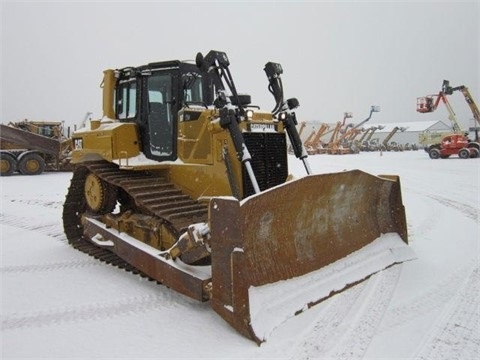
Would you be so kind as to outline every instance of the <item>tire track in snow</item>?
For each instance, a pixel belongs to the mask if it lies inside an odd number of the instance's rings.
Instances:
[[[459,212],[468,218],[473,220],[478,223],[480,210],[477,207],[445,197],[439,195],[410,189],[409,192],[414,193],[422,197],[425,202],[431,203],[431,200],[442,205],[446,209],[450,210],[452,209]],[[437,213],[430,213],[415,229],[409,228],[409,232],[412,237],[421,236],[436,228],[441,220]],[[432,211],[442,211],[442,208],[438,209],[433,203],[430,207]]]
[[[302,343],[297,346],[298,350],[294,357],[296,359],[328,358],[343,359],[362,358],[372,340],[390,302],[400,276],[401,268],[401,263],[374,275],[369,280],[354,287],[348,291],[337,295],[338,299],[324,311],[325,315],[318,319],[311,332]]]
[[[4,315],[1,322],[1,327],[2,331],[9,330],[13,330],[36,327],[51,326],[61,325],[67,323],[83,321],[100,321],[111,318],[136,314],[145,313],[157,309],[173,308],[178,306],[182,302],[177,299],[173,300],[170,295],[161,294],[163,295],[149,295],[132,297],[114,302],[108,303],[96,303],[80,306],[53,309],[41,311],[29,312],[21,314]]]
[[[45,200],[39,199],[25,199],[13,198],[9,200],[5,198],[4,199],[3,201],[7,202],[24,204],[29,205],[40,206],[48,208],[59,209],[63,208],[63,200],[61,201],[55,201],[44,199]]]
[[[344,336],[328,354],[327,357],[338,359],[362,359],[375,334],[389,304],[391,300],[400,276],[402,265],[399,264],[378,273],[372,276],[358,302],[358,310],[354,315],[353,321],[346,331]]]
[[[408,322],[416,319],[421,315],[430,312],[447,303],[458,290],[464,280],[468,275],[472,268],[472,263],[466,265],[457,271],[444,278],[440,281],[436,282],[434,287],[421,295],[390,309],[383,320],[379,331],[385,331],[403,325]]]
[[[52,223],[47,223],[43,222],[39,223],[32,223],[32,218],[23,217],[7,214],[0,214],[0,223],[6,225],[21,229],[26,230],[37,232],[43,234],[61,241],[65,241],[67,240],[62,227],[61,219]]]
[[[327,305],[322,311],[321,315],[316,321],[313,327],[307,332],[301,343],[297,345],[295,355],[290,358],[292,360],[305,360],[310,359],[324,353],[341,334],[341,325],[345,320],[366,284],[367,283],[363,282],[346,291],[336,295],[329,299],[325,304]],[[308,316],[306,313],[301,316]]]
[[[423,191],[419,191],[415,189],[409,189],[409,193],[413,193],[421,196],[427,198],[431,199],[450,209],[456,210],[460,212],[467,217],[478,222],[479,218],[479,210],[477,207],[461,202],[452,199],[447,197],[441,196],[437,194],[434,194]]]
[[[463,203],[444,197],[437,195],[427,194],[423,194],[426,196],[436,201],[445,206],[459,211],[466,216],[471,219],[478,221],[479,217],[479,211],[478,209],[467,204]]]
[[[477,265],[470,274],[467,279],[463,284],[460,290],[449,302],[436,324],[432,327],[433,331],[429,334],[428,338],[423,344],[420,350],[414,358],[423,360],[438,359],[452,360],[456,359],[463,360],[467,360],[469,355],[474,354],[480,354],[480,316],[478,299],[480,292],[480,267]]]
[[[80,260],[67,262],[47,263],[43,264],[21,265],[10,266],[0,267],[0,273],[6,274],[19,273],[26,273],[48,271],[52,271],[69,269],[74,268],[80,268],[88,266],[94,266],[103,265],[105,264],[95,259],[90,260]]]
[[[440,217],[433,211],[439,211],[432,206],[432,199],[425,198],[421,200],[429,207],[433,210],[429,210],[427,217],[418,219],[416,217],[414,222],[407,221],[408,233],[410,238],[422,237],[438,227],[438,225],[440,222]],[[413,227],[412,224],[416,222],[418,221],[420,222]]]

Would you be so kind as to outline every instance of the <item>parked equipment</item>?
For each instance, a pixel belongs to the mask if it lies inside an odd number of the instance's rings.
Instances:
[[[452,134],[443,138],[441,143],[431,146],[428,151],[430,158],[435,159],[442,158],[444,159],[450,157],[451,155],[455,155],[463,159],[474,158],[478,158],[480,151],[480,144],[477,142],[471,142],[466,136],[458,134]]]
[[[453,133],[446,135],[436,133],[436,137],[430,137],[430,141],[427,141],[428,137],[424,137],[424,140],[419,142],[426,146],[425,148],[431,159],[447,158],[453,155],[457,155],[462,158],[474,158],[478,157],[480,148],[478,133],[478,125],[480,125],[480,112],[476,104],[467,87],[463,85],[456,87],[451,87],[448,80],[443,80],[442,89],[436,96],[432,95],[424,97],[417,98],[417,112],[426,113],[435,111],[440,101],[445,104],[449,113],[449,118],[452,123]],[[475,127],[475,141],[468,140],[468,133],[461,128],[458,122],[455,114],[447,98],[447,95],[452,95],[454,91],[461,91],[477,123]],[[441,135],[441,142],[438,141]]]
[[[443,87],[445,94],[450,95],[455,91],[460,91],[464,97],[469,107],[476,122],[474,129],[475,133],[475,142],[479,142],[478,130],[480,126],[480,111],[469,90],[466,86],[462,85],[455,87],[451,87],[448,80],[444,80]]]
[[[370,112],[368,117],[356,125],[355,125],[349,130],[350,136],[346,138],[347,142],[343,144],[343,146],[349,148],[351,154],[352,153],[359,153],[361,146],[360,147],[361,142],[360,141],[356,141],[355,138],[364,130],[360,127],[362,126],[371,119],[373,113],[376,112],[380,112],[382,107],[378,106],[371,106]]]
[[[73,133],[74,150],[72,160],[75,168],[63,209],[64,230],[71,245],[102,260],[141,273],[185,295],[200,301],[210,301],[213,309],[239,332],[258,343],[264,341],[274,328],[271,320],[280,322],[387,267],[412,258],[407,242],[407,229],[398,176],[387,175],[374,176],[358,170],[312,176],[305,150],[298,135],[295,109],[299,104],[296,99],[284,99],[280,64],[269,62],[264,67],[276,105],[270,113],[250,104],[250,96],[238,94],[231,74],[227,54],[211,50],[205,57],[199,52],[195,63],[168,61],[104,72],[103,91],[103,120],[91,120],[91,126]],[[286,135],[290,139],[295,155],[302,161],[308,176],[293,181],[288,174]],[[291,284],[297,280],[304,281],[294,289],[277,293],[271,289]],[[333,277],[332,270],[335,276],[335,289],[321,282]],[[314,280],[314,276],[323,275],[323,280]]]
[[[323,123],[316,132],[313,133],[312,137],[309,136],[307,140],[304,144],[308,155],[313,155],[321,153],[323,146],[321,142],[321,137],[326,134],[329,128],[328,124]]]
[[[403,150],[402,146],[395,142],[393,142],[389,143],[389,142],[392,138],[398,131],[403,132],[407,129],[403,127],[401,127],[395,126],[392,130],[386,137],[383,141],[381,146],[381,150],[384,151],[401,151]]]
[[[344,116],[343,123],[338,122],[333,134],[327,146],[327,152],[330,154],[343,154],[358,153],[357,146],[352,146],[352,142],[348,142],[347,139],[349,136],[358,134],[357,129],[371,119],[373,113],[381,111],[379,106],[371,106],[370,112],[368,117],[357,125],[351,124],[344,125],[347,118],[351,118],[353,117],[352,113],[345,112]]]
[[[367,129],[367,130],[364,135],[365,136],[368,132],[368,137],[367,135],[364,141],[363,139],[363,135],[362,137],[359,141],[361,145],[360,146],[360,150],[363,151],[376,151],[380,150],[380,146],[378,141],[373,141],[371,140],[374,134],[377,130],[381,130],[385,127],[381,125],[377,126],[373,126]]]
[[[55,122],[33,121],[25,120],[23,121],[14,123],[12,122],[7,125],[0,124],[0,158],[1,162],[0,171],[0,176],[7,176],[12,174],[17,171],[24,175],[37,175],[43,173],[44,170],[51,171],[59,171],[70,170],[69,160],[69,156],[72,149],[72,144],[69,138],[63,134],[63,122]]]
[[[344,149],[338,145],[341,139],[341,133],[345,134],[349,127],[354,126],[351,124],[346,125],[346,118],[353,118],[353,114],[350,112],[345,112],[344,114],[343,121],[338,121],[335,127],[332,131],[332,135],[331,135],[329,140],[326,144],[322,152],[330,154],[340,154],[347,153],[349,149]]]
[[[444,80],[441,91],[436,95],[430,95],[422,97],[417,98],[417,112],[424,113],[429,113],[435,111],[439,105],[440,101],[444,103],[446,107],[449,114],[448,117],[452,124],[452,128],[454,132],[463,132],[460,126],[456,115],[452,107],[447,98],[448,81]]]

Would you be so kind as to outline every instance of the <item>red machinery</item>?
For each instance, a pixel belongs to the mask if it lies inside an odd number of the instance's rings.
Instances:
[[[475,127],[475,141],[471,141],[467,138],[468,133],[464,132],[459,125],[455,114],[447,98],[447,95],[452,95],[454,91],[460,91],[464,96],[467,103],[468,104],[477,123],[480,124],[480,112],[467,87],[463,86],[451,87],[448,80],[443,80],[442,89],[437,95],[431,95],[417,98],[417,112],[426,113],[435,111],[441,100],[445,105],[449,113],[449,119],[452,123],[453,133],[444,137],[440,143],[431,145],[425,149],[429,154],[430,158],[434,159],[441,158],[447,158],[452,155],[457,155],[461,158],[475,158],[479,156],[480,150],[480,146],[478,138],[478,127]]]
[[[458,134],[453,134],[446,136],[442,139],[441,143],[431,146],[429,150],[429,154],[430,158],[434,159],[443,158],[447,158],[452,155],[456,155],[464,159],[471,158],[475,158],[479,156],[480,150],[479,152],[480,145],[476,142],[470,142],[466,136]]]

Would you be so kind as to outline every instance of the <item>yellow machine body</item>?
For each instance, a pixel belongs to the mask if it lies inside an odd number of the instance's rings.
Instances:
[[[258,327],[253,290],[320,271],[380,241],[386,233],[396,238],[376,252],[383,259],[353,280],[349,279],[328,293],[319,293],[281,317],[289,317],[389,266],[413,258],[397,250],[408,245],[407,229],[399,178],[393,175],[373,176],[357,169],[333,174],[313,175],[306,160],[307,155],[296,130],[295,108],[299,104],[294,98],[284,101],[280,78],[282,70],[279,64],[268,63],[265,68],[277,105],[270,113],[252,105],[248,96],[238,95],[228,68],[228,59],[224,53],[213,51],[206,56],[197,55],[197,65],[176,61],[149,64],[141,67],[105,71],[103,83],[103,119],[95,120],[72,135],[75,169],[63,211],[64,229],[72,246],[101,259],[146,275],[185,295],[201,301],[210,301],[214,310],[242,334],[259,343],[266,339],[270,331]],[[303,161],[307,175],[295,180],[288,174],[287,135],[295,156]]]

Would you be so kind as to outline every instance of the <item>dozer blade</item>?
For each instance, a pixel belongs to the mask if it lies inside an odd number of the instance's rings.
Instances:
[[[338,173],[308,176],[301,179],[292,181],[241,201],[230,198],[214,198],[210,205],[210,221],[212,240],[212,308],[238,331],[258,343],[264,342],[276,326],[307,308],[347,288],[392,265],[414,258],[413,252],[407,245],[407,230],[399,179],[395,176],[374,176],[357,170]]]

